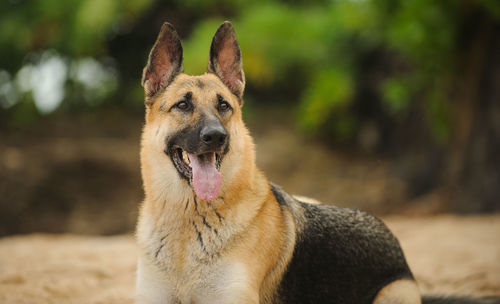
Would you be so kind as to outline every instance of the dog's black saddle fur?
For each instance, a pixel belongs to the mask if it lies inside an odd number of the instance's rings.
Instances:
[[[328,205],[318,205],[305,203],[297,200],[285,192],[278,186],[271,184],[272,191],[281,208],[288,208],[293,214],[297,228],[296,242],[292,259],[288,267],[278,290],[277,303],[297,304],[314,303],[358,304],[372,303],[379,290],[390,282],[400,279],[413,279],[412,275],[398,241],[381,220],[366,213],[356,210]]]

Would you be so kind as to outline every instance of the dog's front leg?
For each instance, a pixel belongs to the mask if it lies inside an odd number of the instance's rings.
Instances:
[[[172,285],[168,283],[168,280],[160,272],[147,258],[139,257],[137,266],[136,285],[136,304],[174,304],[179,303]]]

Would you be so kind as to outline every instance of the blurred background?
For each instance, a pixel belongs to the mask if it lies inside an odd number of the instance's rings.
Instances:
[[[139,80],[150,49],[163,22],[168,21],[176,27],[183,41],[185,72],[200,75],[206,69],[211,38],[221,21],[230,20],[234,24],[242,50],[247,83],[244,108],[245,120],[256,140],[258,164],[271,179],[291,193],[311,196],[328,203],[364,209],[379,215],[400,214],[411,216],[440,213],[490,213],[500,211],[500,2],[496,0],[256,0],[252,1],[170,0],[72,0],[5,0],[0,3],[0,236],[38,231],[95,234],[115,234],[134,230],[138,206],[143,196],[138,155],[140,134],[143,123],[143,91]]]

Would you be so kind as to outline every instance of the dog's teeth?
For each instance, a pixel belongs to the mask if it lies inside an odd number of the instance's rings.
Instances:
[[[188,156],[186,152],[184,151],[182,151],[182,156],[184,161],[188,164],[190,164],[190,161]]]

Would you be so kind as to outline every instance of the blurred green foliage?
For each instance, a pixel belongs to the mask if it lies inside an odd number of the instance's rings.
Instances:
[[[205,72],[211,37],[220,22],[228,18],[234,23],[243,52],[244,66],[250,95],[262,91],[270,91],[274,97],[265,102],[295,109],[297,123],[305,132],[334,134],[339,138],[349,137],[359,129],[363,119],[355,108],[360,99],[371,98],[367,102],[379,103],[384,118],[399,120],[414,108],[424,106],[429,127],[438,140],[446,141],[450,133],[452,115],[448,91],[461,60],[460,34],[471,8],[494,20],[500,20],[500,2],[493,0],[466,1],[396,0],[338,0],[294,1],[262,0],[254,1],[176,0],[165,4],[161,1],[145,0],[120,1],[80,0],[67,1],[49,0],[25,1],[13,0],[0,3],[0,69],[5,73],[0,79],[0,108],[6,118],[23,121],[20,117],[37,117],[31,111],[36,108],[22,104],[36,102],[36,86],[22,86],[28,75],[42,75],[40,66],[50,49],[51,55],[64,63],[63,95],[59,109],[78,109],[110,103],[141,105],[141,91],[138,86],[141,66],[153,41],[138,38],[146,29],[150,38],[158,32],[159,22],[149,20],[167,10],[166,18],[177,13],[187,17],[176,25],[184,33],[185,69],[187,73],[199,74]],[[129,48],[142,50],[129,56],[122,56]],[[50,102],[57,104],[57,95]],[[126,35],[134,37],[124,42]],[[366,97],[367,86],[371,93]]]
[[[316,132],[329,125],[331,132],[340,137],[352,135],[360,123],[352,111],[351,106],[366,75],[362,64],[370,54],[380,50],[393,55],[404,66],[387,71],[382,78],[374,80],[383,109],[389,117],[396,119],[407,112],[416,103],[428,103],[428,122],[437,140],[446,140],[449,136],[449,106],[442,79],[449,79],[456,72],[460,53],[458,37],[462,21],[470,8],[467,3],[452,1],[413,0],[397,1],[330,1],[305,3],[290,5],[273,0],[245,7],[235,19],[235,25],[243,52],[246,75],[249,83],[257,87],[272,88],[284,82],[296,83],[292,78],[300,79],[301,90],[295,100],[290,100],[291,104],[299,103],[297,110],[297,120],[303,130]],[[201,20],[186,44],[187,72],[203,73],[206,63],[206,53],[198,51],[208,44],[214,29],[223,19]],[[480,1],[476,5],[487,12],[491,18],[498,18],[500,2]],[[391,65],[391,60],[384,62]]]
[[[53,48],[68,56],[98,56],[106,54],[106,41],[109,36],[131,27],[135,22],[151,4],[152,0],[132,0],[128,1],[110,0],[105,1],[95,0],[78,0],[66,1],[52,0],[14,1],[2,1],[0,5],[1,16],[0,21],[0,43],[2,55],[12,55],[8,58],[2,57],[2,67],[17,67],[28,51],[48,49]]]

